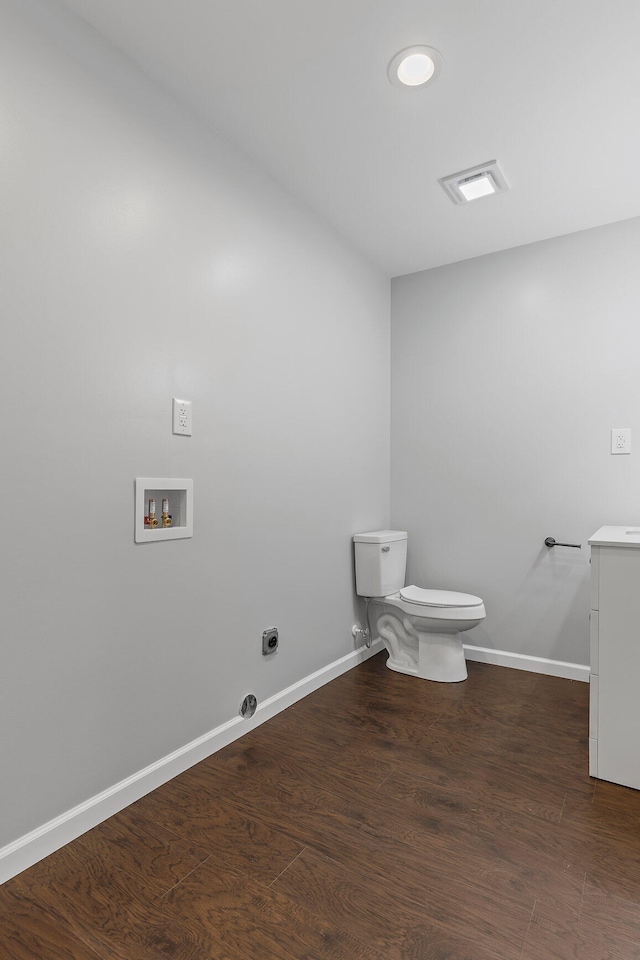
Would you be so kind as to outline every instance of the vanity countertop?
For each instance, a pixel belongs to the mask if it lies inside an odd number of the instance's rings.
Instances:
[[[588,543],[593,546],[613,546],[640,547],[640,524],[635,525],[619,526],[608,525],[602,526],[589,538]]]

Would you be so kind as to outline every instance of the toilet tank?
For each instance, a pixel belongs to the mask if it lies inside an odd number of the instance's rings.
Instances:
[[[406,531],[381,530],[354,535],[355,553],[356,591],[359,596],[372,597],[383,597],[399,591],[405,584],[407,549],[407,535]]]

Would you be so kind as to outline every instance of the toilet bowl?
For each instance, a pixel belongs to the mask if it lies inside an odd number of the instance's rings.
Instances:
[[[445,590],[424,589],[414,585],[403,586],[406,567],[407,533],[403,531],[381,530],[355,536],[356,592],[372,605],[375,623],[374,633],[380,637],[389,653],[387,666],[395,671],[439,682],[458,682],[466,679],[467,671],[461,634],[481,623],[487,614],[482,599],[474,595]]]
[[[486,615],[483,601],[475,596],[456,592],[424,589],[411,585],[387,597],[373,600],[377,632],[389,652],[387,667],[396,671],[439,682],[460,682],[468,677],[461,634],[482,622]]]

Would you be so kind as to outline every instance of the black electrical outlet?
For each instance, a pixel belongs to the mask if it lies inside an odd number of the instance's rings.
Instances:
[[[263,631],[262,640],[262,655],[268,655],[274,653],[278,647],[278,630],[274,626]]]

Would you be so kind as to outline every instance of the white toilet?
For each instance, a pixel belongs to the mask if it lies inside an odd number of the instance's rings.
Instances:
[[[468,678],[461,633],[478,625],[486,616],[484,604],[480,597],[450,591],[426,589],[415,586],[404,586],[407,551],[407,533],[403,531],[382,530],[354,535],[356,580],[356,593],[375,604],[375,627],[389,653],[386,667],[399,672],[441,682],[458,682]]]

